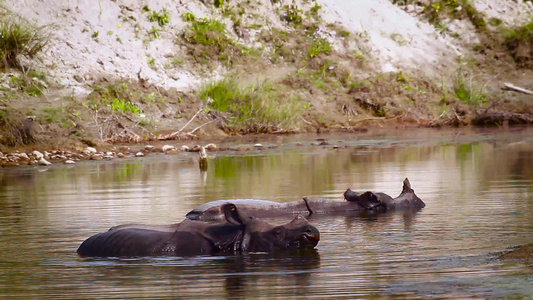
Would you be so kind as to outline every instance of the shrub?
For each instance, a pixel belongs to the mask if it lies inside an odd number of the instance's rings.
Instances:
[[[193,20],[189,26],[191,33],[185,37],[188,41],[205,45],[212,46],[221,46],[226,39],[225,32],[226,29],[224,24],[219,21],[215,19],[207,18],[203,18],[198,20]]]
[[[239,56],[243,54],[252,53],[244,47],[239,45],[227,36],[225,24],[218,20],[210,18],[203,18],[191,21],[187,29],[182,35],[187,44],[185,45],[188,49],[188,54],[194,58],[198,63],[207,63],[217,59],[231,62],[233,57]]]
[[[487,27],[483,14],[476,10],[475,8],[469,0],[438,0],[425,5],[423,12],[432,24],[437,24],[441,23],[443,16],[450,17],[457,19],[461,19],[468,18],[476,28],[479,31],[485,31]]]
[[[164,26],[170,22],[170,16],[166,8],[164,8],[158,12],[151,10],[148,6],[144,6],[146,7],[143,7],[143,12],[147,12],[149,14],[148,17],[149,21],[153,22],[157,22],[160,26]]]
[[[508,29],[504,30],[505,44],[507,48],[511,53],[516,61],[521,64],[524,64],[533,59],[533,18],[531,21],[523,26],[512,29]]]
[[[302,11],[302,10],[297,7],[296,5],[292,4],[290,5],[286,5],[283,7],[282,20],[286,21],[288,23],[294,25],[298,25],[302,23],[303,19],[301,15]]]
[[[112,112],[121,113],[130,113],[134,115],[138,115],[142,113],[142,109],[133,103],[135,96],[134,92],[130,92],[130,86],[126,83],[122,83],[120,84],[109,84],[104,87],[98,86],[94,87],[94,95],[90,97],[88,102],[84,104],[86,106],[94,110],[99,110],[103,106],[108,107]]]
[[[21,21],[10,18],[5,18],[0,20],[0,63],[4,68],[13,67],[18,67],[19,65],[18,57],[21,56],[32,58],[38,53],[43,50],[49,41],[49,37],[44,32],[44,27],[37,27]]]
[[[311,47],[308,52],[310,58],[311,57],[312,58],[324,53],[324,54],[328,54],[332,51],[332,47],[330,42],[327,40],[323,38],[313,38],[312,41]]]

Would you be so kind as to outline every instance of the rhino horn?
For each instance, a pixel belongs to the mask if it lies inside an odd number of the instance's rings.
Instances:
[[[402,193],[408,193],[412,191],[412,189],[409,181],[408,178],[404,178],[406,179],[403,182],[403,186]]]

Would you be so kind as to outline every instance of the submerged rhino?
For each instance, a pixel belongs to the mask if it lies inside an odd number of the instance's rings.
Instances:
[[[406,178],[403,183],[403,187],[402,191],[398,197],[394,198],[384,193],[366,192],[361,194],[348,189],[344,194],[344,199],[311,198],[305,197],[300,200],[284,203],[280,203],[272,201],[247,199],[217,200],[200,205],[188,213],[186,217],[192,220],[211,220],[223,218],[224,214],[220,207],[224,204],[230,202],[236,205],[240,210],[251,216],[260,217],[273,217],[285,215],[309,215],[317,213],[341,213],[346,212],[369,211],[369,210],[380,211],[408,209],[417,209],[425,207],[425,203],[417,196],[412,188],[408,179]]]
[[[253,217],[249,217],[238,209],[234,204],[227,203],[220,208],[225,218],[224,222],[210,223],[185,219],[183,222],[170,225],[156,226],[138,224],[120,225],[112,228],[107,232],[94,235],[83,242],[76,252],[81,256],[100,257],[168,256],[210,255],[222,252],[268,252],[281,249],[311,249],[316,246],[320,238],[319,231],[303,217],[299,216],[285,225],[275,226]]]

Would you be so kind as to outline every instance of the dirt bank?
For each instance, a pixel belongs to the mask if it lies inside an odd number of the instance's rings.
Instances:
[[[533,120],[533,96],[502,89],[504,81],[533,91],[532,44],[528,22],[533,22],[533,6],[531,1],[385,1],[322,0],[318,1],[139,1],[127,0],[75,1],[57,0],[53,4],[29,0],[1,2],[3,24],[21,24],[33,37],[40,36],[46,41],[40,51],[27,55],[20,49],[16,60],[4,55],[3,71],[0,75],[0,152],[59,149],[82,152],[87,146],[109,149],[116,143],[226,136],[235,134],[349,131],[378,126],[442,126],[531,124]]]

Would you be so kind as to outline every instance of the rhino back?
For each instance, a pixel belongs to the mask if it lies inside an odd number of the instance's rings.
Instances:
[[[233,199],[229,200],[218,200],[205,203],[195,208],[189,212],[186,216],[188,219],[195,220],[218,220],[223,219],[224,215],[221,209],[222,205],[228,203],[232,203],[238,207],[238,209],[245,212],[251,216],[255,216],[253,212],[264,211],[268,211],[279,210],[280,203],[272,201],[265,200],[249,199]]]
[[[316,213],[320,214],[324,213],[345,212],[362,210],[362,207],[358,203],[337,199],[317,198],[305,197],[304,199],[306,202],[309,209],[312,213]]]
[[[104,257],[123,257],[146,256],[179,255],[188,255],[211,254],[215,251],[210,241],[198,234],[184,231],[168,232],[134,228],[124,228],[126,229],[113,230],[103,233],[96,234],[83,242],[78,249],[77,253],[81,256]]]

